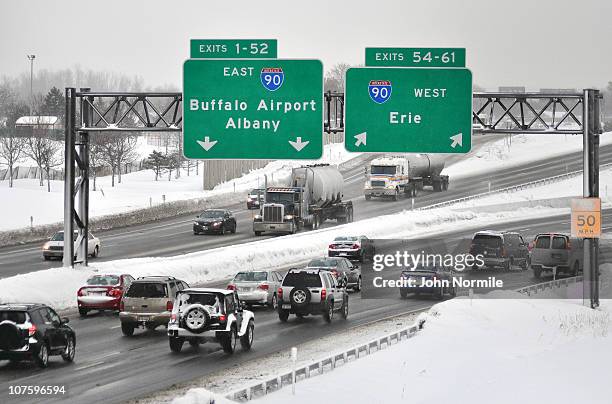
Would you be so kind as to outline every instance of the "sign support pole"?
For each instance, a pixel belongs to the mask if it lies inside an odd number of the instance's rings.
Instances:
[[[595,197],[599,197],[599,139],[598,135],[599,131],[599,90],[584,89],[583,120],[583,196],[587,198]],[[599,306],[599,277],[598,262],[599,246],[596,238],[585,238],[583,242],[584,249],[583,272],[583,305],[595,308]]]

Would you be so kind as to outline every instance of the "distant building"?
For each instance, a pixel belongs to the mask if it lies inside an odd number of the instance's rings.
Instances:
[[[45,130],[62,129],[62,125],[58,117],[54,116],[24,116],[19,118],[18,118],[15,124],[15,128],[30,128],[36,130]]]

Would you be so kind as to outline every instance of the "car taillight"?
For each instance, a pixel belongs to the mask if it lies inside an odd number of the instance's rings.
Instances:
[[[354,249],[359,249],[360,247],[360,245],[358,244],[353,244],[351,248]]]
[[[259,289],[267,291],[268,289],[269,291],[269,285],[267,284],[260,284],[258,287]]]
[[[226,289],[229,290],[236,290],[236,286],[233,284],[228,284]]]
[[[327,293],[325,288],[321,289],[321,299],[322,301],[326,299],[326,293]]]
[[[173,302],[171,301],[167,301],[166,307],[166,311],[172,311],[173,307]]]
[[[77,293],[78,296],[84,296],[84,292],[83,288],[80,288]]]
[[[113,288],[113,289],[108,290],[107,294],[108,296],[117,297],[121,297],[122,293],[122,290],[117,288]]]
[[[28,329],[28,334],[30,337],[34,335],[37,329],[35,325],[33,323]]]
[[[124,303],[122,300],[120,303],[120,311],[124,311]]]
[[[219,322],[225,322],[226,320],[226,316],[224,315],[220,315],[219,318]]]
[[[278,299],[282,299],[283,295],[283,290],[282,288],[278,288],[277,293],[277,297]]]

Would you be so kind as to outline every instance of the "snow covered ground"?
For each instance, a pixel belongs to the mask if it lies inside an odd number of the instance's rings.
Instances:
[[[540,208],[523,208],[506,212],[482,213],[467,211],[459,212],[443,209],[424,211],[405,211],[401,213],[374,218],[279,238],[266,239],[234,246],[228,246],[172,257],[126,259],[96,263],[85,269],[53,268],[0,279],[0,301],[35,301],[49,304],[58,309],[76,307],[75,292],[94,271],[106,273],[128,273],[134,276],[157,275],[171,275],[193,284],[221,280],[233,275],[239,270],[249,269],[256,270],[284,267],[325,254],[328,243],[336,236],[350,234],[366,234],[371,238],[398,238],[421,237],[460,228],[482,228],[496,223],[537,218],[560,213],[564,209]]]
[[[574,404],[585,400],[592,404],[609,404],[609,364],[612,359],[612,332],[612,301],[603,301],[600,310],[591,310],[574,301],[513,299],[513,292],[505,292],[507,299],[454,299],[435,305],[426,315],[425,329],[411,339],[340,367],[324,376],[317,376],[297,383],[295,397],[288,387],[255,401],[261,404],[326,402],[331,391],[344,402],[359,403],[430,403],[443,402],[496,404],[537,403]]]
[[[485,145],[473,156],[451,165],[445,169],[444,173],[452,178],[459,178],[511,167],[528,163],[539,160],[582,150],[582,135],[564,135],[538,134],[536,135],[519,135],[507,136],[497,141]],[[612,131],[600,135],[600,146],[612,144]]]
[[[269,163],[266,167],[254,170],[238,179],[221,184],[210,191],[202,191],[202,169],[198,177],[192,169],[189,177],[184,169],[180,178],[167,181],[167,174],[155,182],[153,172],[148,170],[122,175],[122,184],[116,183],[112,188],[110,176],[96,178],[97,190],[90,192],[90,217],[94,217],[140,209],[163,203],[165,197],[166,202],[228,194],[235,191],[244,192],[263,184],[265,174],[276,183],[286,180],[291,173],[291,167],[314,162],[308,161],[279,160]],[[8,181],[0,181],[0,200],[2,200],[2,209],[0,213],[0,230],[18,229],[30,226],[30,217],[32,217],[34,226],[59,222],[63,219],[63,181],[51,181],[51,193],[47,192],[46,187],[40,187],[37,179],[21,179],[15,181],[13,188],[8,188]],[[330,144],[325,146],[323,158],[319,162],[338,164],[358,156],[360,153],[349,153],[345,151],[343,144]],[[148,150],[152,146],[143,146],[143,150]]]

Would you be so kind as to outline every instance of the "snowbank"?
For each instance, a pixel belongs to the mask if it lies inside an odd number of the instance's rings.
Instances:
[[[535,135],[518,135],[508,136],[495,142],[483,145],[474,155],[449,166],[445,169],[444,174],[457,178],[471,176],[481,173],[508,168],[560,155],[581,151],[583,147],[582,135],[568,135],[539,134]],[[612,131],[600,135],[600,146],[612,144]]]
[[[111,186],[111,176],[99,177],[96,181],[96,191],[90,190],[90,218],[133,211],[159,205],[166,202],[215,197],[233,192],[246,192],[258,186],[263,186],[265,176],[277,183],[287,179],[292,167],[313,162],[339,164],[357,156],[361,153],[349,153],[344,150],[343,144],[330,144],[325,146],[322,159],[315,161],[273,161],[263,168],[252,171],[237,179],[221,184],[209,191],[203,191],[201,166],[198,176],[192,168],[189,177],[184,169],[179,180],[173,177],[169,182],[166,174],[161,176],[158,181],[154,181],[154,175],[151,169],[122,175],[122,182]],[[47,192],[46,186],[40,187],[37,179],[15,179],[14,188],[8,188],[8,181],[0,181],[0,198],[3,208],[0,217],[0,230],[6,230],[30,227],[32,217],[34,227],[63,221],[63,181],[51,181],[51,192]],[[93,179],[90,179],[90,187],[93,187]]]
[[[452,401],[458,403],[554,403],[558,404],[583,402],[586,396],[590,404],[609,404],[609,362],[612,358],[611,302],[606,300],[601,310],[592,310],[569,301],[513,299],[484,299],[454,299],[435,305],[426,316],[425,328],[416,337],[341,367],[326,375],[305,380],[297,384],[295,397],[288,387],[256,401],[263,403],[308,403],[325,401],[330,391],[345,402],[356,403],[431,403]]]
[[[193,284],[222,280],[234,275],[238,270],[250,269],[255,270],[290,266],[325,254],[328,243],[336,236],[350,234],[365,234],[372,238],[398,238],[419,237],[457,228],[485,226],[505,221],[520,220],[558,214],[558,209],[533,208],[495,213],[456,212],[445,209],[426,211],[405,211],[401,213],[373,218],[352,223],[283,237],[273,238],[232,246],[218,248],[172,257],[126,259],[97,263],[85,269],[55,268],[0,279],[0,301],[35,301],[49,304],[60,310],[76,306],[75,294],[86,278],[96,271],[108,273],[128,273],[134,276],[155,275],[171,275]]]

